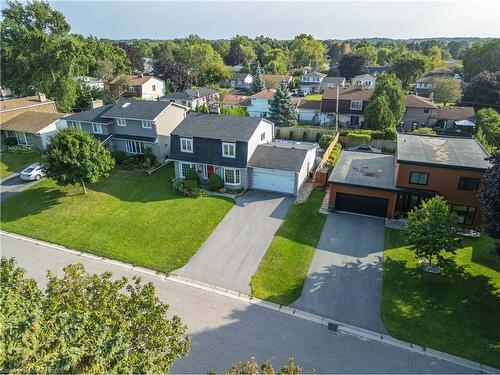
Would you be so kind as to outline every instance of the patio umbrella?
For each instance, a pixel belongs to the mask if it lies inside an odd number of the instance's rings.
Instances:
[[[458,126],[467,126],[474,127],[475,125],[475,123],[471,121],[467,120],[458,120],[454,123]]]

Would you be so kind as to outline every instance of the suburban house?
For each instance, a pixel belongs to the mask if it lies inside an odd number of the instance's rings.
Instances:
[[[367,66],[366,71],[367,73],[377,77],[384,73],[388,73],[390,72],[392,68],[391,65],[387,65],[383,66]]]
[[[377,77],[371,74],[366,73],[366,74],[357,75],[352,78],[351,81],[351,86],[356,87],[363,87],[372,89],[374,88],[376,83]]]
[[[428,73],[423,77],[417,79],[415,87],[415,93],[420,96],[428,97],[432,98],[435,84],[435,79],[440,78],[456,78],[458,77],[452,70],[448,69],[437,69]]]
[[[456,133],[460,133],[473,134],[475,127],[475,113],[473,107],[442,106],[435,109],[433,111],[430,118],[430,126],[442,130],[451,134]]]
[[[165,94],[165,82],[157,77],[140,74],[141,75],[135,76],[129,76],[131,85],[128,91],[123,95],[126,97],[133,97],[142,99],[147,100],[159,100],[157,99]],[[119,77],[109,83],[112,85],[116,83]]]
[[[327,75],[319,72],[309,72],[301,76],[300,89],[303,92],[307,94],[312,93],[319,93],[322,81]]]
[[[88,87],[92,89],[100,90],[104,90],[104,80],[93,77],[87,76],[77,76],[73,78],[75,79],[75,81]]]
[[[321,104],[321,100],[312,100],[302,99],[297,103],[298,121],[299,123],[303,123],[317,125],[320,123]]]
[[[335,125],[335,119],[337,111],[337,90],[339,91],[338,106],[339,122],[338,120],[339,126],[344,127],[359,128],[364,120],[363,113],[371,97],[373,90],[361,87],[351,87],[345,88],[334,89],[330,88],[326,89],[322,97],[319,123],[322,125]]]
[[[45,95],[40,93],[36,96],[14,98],[0,101],[0,124],[1,124],[25,112],[34,112],[57,113],[55,102],[47,99]]]
[[[262,74],[262,78],[264,79],[266,86],[267,89],[270,89],[277,88],[282,81],[286,82],[289,86],[292,82],[293,78],[292,76],[284,75],[264,74]]]
[[[268,89],[254,94],[250,96],[244,102],[240,103],[247,106],[247,111],[250,117],[259,117],[264,118],[269,116],[270,104],[277,89]]]
[[[426,98],[415,95],[406,95],[405,100],[405,107],[406,109],[403,118],[401,122],[401,130],[405,132],[410,132],[418,128],[423,127],[428,127],[431,116],[433,110],[437,108],[432,101]]]
[[[329,205],[331,209],[375,216],[391,218],[405,217],[408,211],[419,204],[424,199],[439,195],[443,196],[449,204],[451,210],[457,214],[458,223],[470,227],[478,227],[481,221],[480,208],[475,192],[485,171],[491,164],[484,159],[490,155],[475,138],[419,135],[413,134],[398,134],[396,155],[351,151],[343,151],[328,180],[330,186]]]
[[[315,166],[316,145],[289,144],[273,142],[274,132],[274,124],[266,119],[251,117],[237,117],[198,113],[189,113],[186,118],[172,133],[172,148],[171,157],[174,161],[176,178],[185,178],[187,171],[191,168],[195,169],[203,183],[207,183],[208,178],[215,173],[221,177],[226,188],[237,189],[255,189],[279,192],[296,195]]]
[[[199,106],[205,105],[209,107],[214,105],[218,105],[220,100],[219,92],[215,90],[210,89],[201,87],[189,89],[183,91],[170,93],[158,99],[161,101],[168,102],[174,102],[183,106],[187,107],[192,110],[194,110]]]
[[[64,127],[64,121],[63,117],[67,115],[63,113],[35,112],[31,111],[21,113],[21,114],[7,121],[0,124],[0,128],[3,136],[17,139],[16,140],[18,145],[38,148],[39,149],[45,149],[50,143],[50,137],[56,134],[60,126]]]
[[[147,74],[148,75],[152,74],[154,69],[154,59],[149,57],[143,57],[143,61],[144,67],[143,73]]]
[[[455,74],[453,70],[442,68],[444,69],[436,69],[431,71],[426,75],[435,78],[454,78],[455,76]]]
[[[222,106],[231,107],[243,106],[247,106],[249,105],[249,101],[247,100],[248,96],[246,94],[244,95],[234,92],[223,95],[223,101],[222,99],[221,104]]]
[[[176,103],[130,99],[123,99],[117,103],[104,106],[73,114],[65,118],[68,127],[74,127],[92,134],[97,138],[111,151],[122,150],[128,155],[143,154],[146,148],[150,148],[161,163],[165,162],[169,155],[171,146],[170,133],[186,117],[187,108]]]
[[[231,88],[245,90],[251,89],[250,88],[253,82],[254,77],[249,73],[233,73],[229,82],[229,85]]]
[[[320,92],[324,92],[326,88],[345,87],[346,83],[346,79],[343,77],[332,77],[326,76],[328,77],[324,77],[321,83],[320,88]]]

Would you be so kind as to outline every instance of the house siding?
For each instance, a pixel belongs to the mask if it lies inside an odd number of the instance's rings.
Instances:
[[[407,107],[404,115],[402,120],[403,124],[403,130],[408,132],[413,130],[412,127],[413,123],[417,121],[417,128],[422,127],[428,126],[431,114],[432,109],[428,109],[426,114],[424,108],[415,108]]]
[[[274,124],[270,123],[266,121],[261,121],[259,125],[248,142],[247,162],[248,161],[259,144],[267,143],[272,141],[274,137]],[[261,133],[265,133],[265,138],[261,141]]]

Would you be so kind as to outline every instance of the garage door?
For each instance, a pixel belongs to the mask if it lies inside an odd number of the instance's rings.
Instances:
[[[386,217],[388,203],[388,199],[371,197],[366,196],[343,193],[336,193],[335,210],[340,211],[345,211],[374,216]]]
[[[295,194],[295,173],[291,172],[277,170],[265,169],[253,168],[252,182],[254,189],[265,190],[290,194]]]

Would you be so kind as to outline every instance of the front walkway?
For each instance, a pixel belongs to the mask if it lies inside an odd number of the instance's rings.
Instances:
[[[334,213],[329,215],[325,224],[300,298],[291,305],[293,307],[377,332],[386,333],[381,317],[382,264],[383,258],[384,234],[384,220],[370,217],[343,213]]]
[[[293,197],[279,194],[254,191],[251,190],[236,198],[236,204],[219,224],[215,230],[198,251],[185,266],[173,272],[174,274],[205,283],[241,292],[251,294],[250,282],[288,210],[293,201]]]

